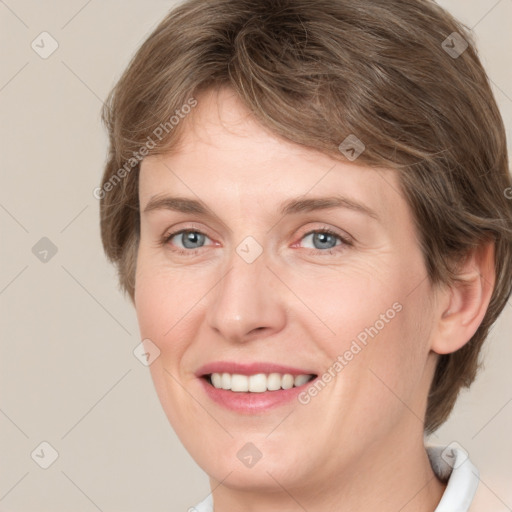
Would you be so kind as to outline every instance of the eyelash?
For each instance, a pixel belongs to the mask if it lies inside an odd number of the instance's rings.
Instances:
[[[325,233],[336,237],[343,243],[332,248],[324,250],[316,249],[311,249],[313,254],[326,255],[332,255],[336,254],[345,248],[345,246],[351,246],[354,244],[347,238],[342,236],[337,232],[329,228],[328,227],[312,230],[304,234],[300,239],[301,240],[307,236],[316,233]],[[198,233],[207,237],[207,235],[199,230],[195,229],[183,229],[172,233],[163,235],[159,243],[162,247],[168,244],[172,238],[180,234],[187,233]],[[173,248],[172,251],[182,255],[190,256],[194,255],[203,248],[194,249],[188,249]]]

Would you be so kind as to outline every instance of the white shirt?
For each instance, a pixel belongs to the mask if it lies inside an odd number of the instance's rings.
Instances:
[[[447,447],[437,446],[427,446],[426,449],[432,468],[437,477],[443,481],[447,481],[447,485],[444,493],[435,511],[436,512],[468,512],[477,489],[479,481],[479,471],[470,461],[466,452],[456,443],[453,443]],[[211,494],[202,501],[193,507],[189,508],[187,512],[214,512],[213,505],[213,498]]]

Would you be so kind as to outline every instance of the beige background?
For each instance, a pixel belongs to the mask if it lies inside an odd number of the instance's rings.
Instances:
[[[0,511],[184,511],[209,494],[208,478],[189,456],[170,427],[158,401],[147,369],[131,353],[140,340],[133,308],[118,291],[115,270],[105,261],[100,243],[98,204],[91,191],[98,185],[106,155],[106,136],[99,117],[102,101],[136,49],[174,3],[170,1],[72,0],[36,1],[0,0],[2,64],[0,71],[2,185],[0,191],[0,224],[2,236],[0,287],[2,339],[0,421],[1,440]],[[460,442],[481,472],[480,494],[494,512],[512,510],[512,436],[512,380],[510,370],[511,356],[512,306],[509,301],[486,346],[486,368],[470,391],[463,394],[449,422],[431,440],[436,443]],[[511,138],[512,121],[511,0],[442,0],[442,4],[473,29]],[[48,469],[42,469],[30,456],[43,440],[51,444],[60,455]],[[46,59],[41,58],[30,45],[42,31],[48,31],[60,47]],[[50,239],[58,251],[44,264],[31,249],[43,237]]]

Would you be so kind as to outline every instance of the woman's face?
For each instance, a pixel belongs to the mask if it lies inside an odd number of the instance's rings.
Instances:
[[[430,287],[409,208],[401,195],[395,170],[374,170],[342,157],[338,160],[280,139],[262,129],[227,89],[200,97],[178,151],[161,157],[147,157],[142,164],[140,178],[141,236],[137,264],[135,301],[141,336],[150,351],[160,355],[149,365],[157,393],[169,420],[188,452],[212,478],[234,488],[298,489],[304,485],[323,485],[357,467],[362,470],[376,457],[422,439],[426,396],[436,360],[430,346],[434,291]],[[263,391],[269,387],[288,387],[300,375],[317,375],[313,381],[300,385],[307,377],[299,377],[295,388]],[[235,390],[215,388],[207,379],[211,373],[226,374],[212,377],[217,386],[232,384]],[[246,376],[275,373],[270,379]],[[326,207],[328,201],[337,199],[339,204]]]

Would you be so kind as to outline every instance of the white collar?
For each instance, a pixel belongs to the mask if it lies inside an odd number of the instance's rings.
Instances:
[[[479,484],[479,471],[468,458],[468,454],[456,441],[445,447],[441,446],[427,446],[426,449],[433,470],[440,479],[448,482],[445,491],[435,511],[436,512],[468,512]]]
[[[467,454],[458,443],[453,442],[446,447],[440,446],[427,446],[426,449],[432,468],[437,477],[446,482],[447,480],[447,485],[440,502],[434,512],[468,512],[478,486],[479,480],[479,471],[470,461]],[[213,512],[213,498],[210,493],[205,499],[193,507],[189,509],[189,512]]]

